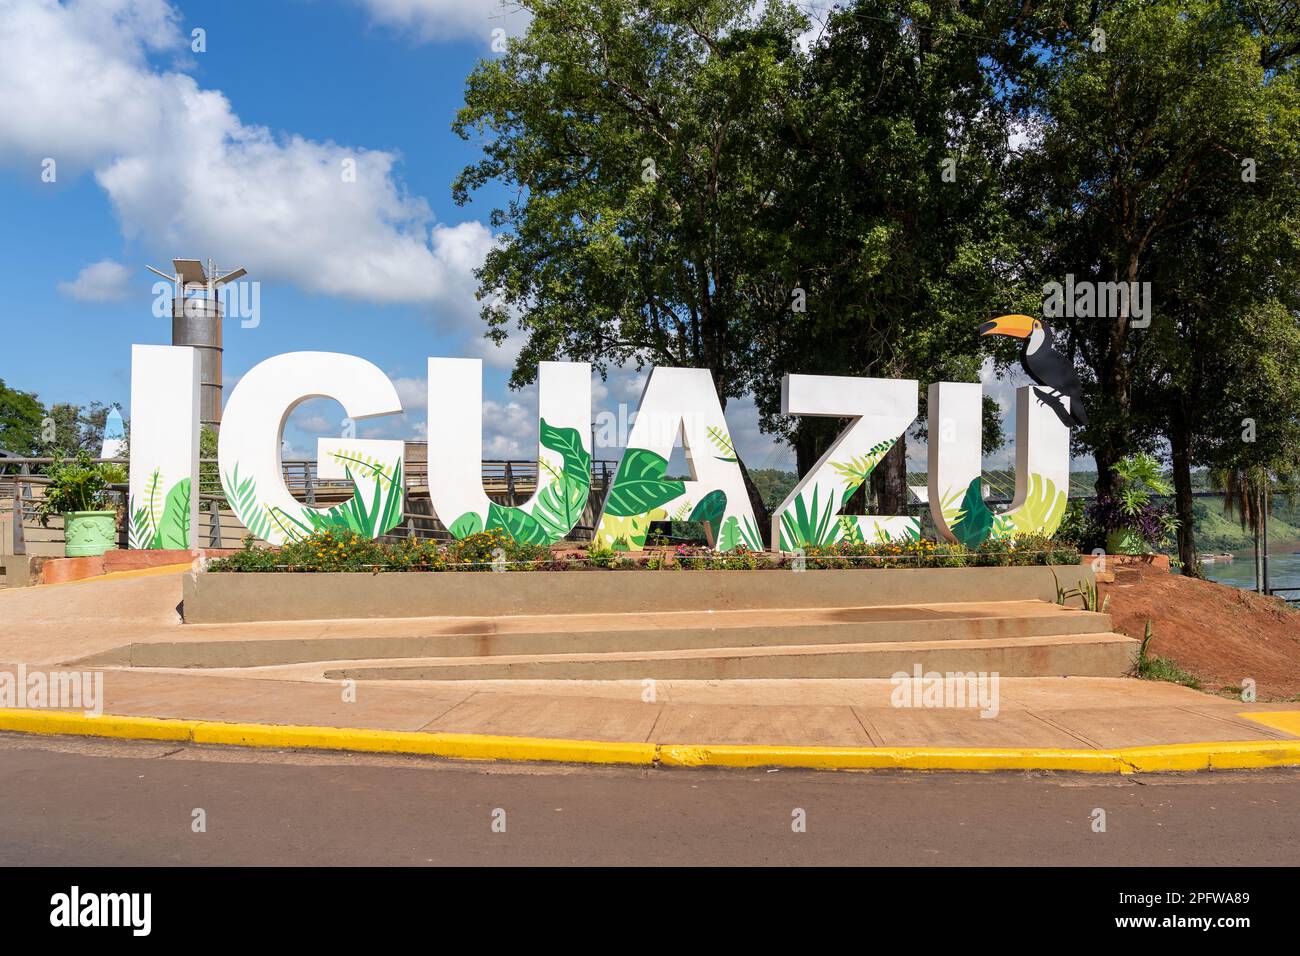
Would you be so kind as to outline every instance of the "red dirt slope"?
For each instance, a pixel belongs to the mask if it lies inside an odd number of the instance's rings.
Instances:
[[[1260,700],[1300,696],[1300,610],[1292,610],[1281,600],[1230,587],[1175,575],[1156,567],[1141,565],[1116,569],[1116,582],[1101,585],[1102,596],[1110,596],[1109,612],[1117,630],[1141,640],[1147,619],[1152,621],[1153,637],[1148,654],[1169,658],[1202,680],[1205,690],[1240,687],[1244,678],[1254,679]]]

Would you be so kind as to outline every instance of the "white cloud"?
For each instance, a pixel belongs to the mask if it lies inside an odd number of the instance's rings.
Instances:
[[[408,194],[395,174],[398,154],[306,139],[243,123],[221,91],[202,89],[190,75],[154,68],[150,55],[189,53],[176,10],[162,0],[0,0],[0,157],[0,163],[35,169],[44,156],[56,159],[60,180],[88,167],[109,196],[126,235],[163,254],[211,256],[221,264],[244,264],[256,280],[291,282],[307,290],[380,303],[412,303],[433,306],[446,331],[478,329],[472,270],[481,262],[493,239],[482,223],[437,224],[425,199]]]
[[[89,302],[104,302],[120,300],[126,298],[129,292],[130,278],[129,270],[122,264],[112,260],[103,260],[84,267],[73,281],[59,282],[58,288],[61,293],[78,301]]]
[[[411,33],[421,41],[441,41],[460,38],[478,38],[486,45],[492,42],[494,29],[503,29],[508,37],[518,35],[525,29],[530,15],[518,4],[493,0],[359,0],[376,22]]]
[[[427,408],[428,395],[427,380],[423,378],[407,377],[394,377],[392,381],[405,412]]]

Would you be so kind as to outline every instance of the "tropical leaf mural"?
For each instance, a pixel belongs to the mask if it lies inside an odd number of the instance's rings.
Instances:
[[[624,455],[605,502],[605,513],[620,517],[641,516],[684,494],[685,488],[683,481],[668,480],[664,477],[668,462],[661,456],[647,449],[629,448]]]
[[[545,458],[539,458],[539,473],[543,472],[551,479],[541,487],[532,503],[524,508],[490,504],[485,521],[466,522],[472,513],[462,516],[448,528],[455,537],[464,537],[482,530],[500,530],[519,541],[538,544],[551,544],[564,539],[580,520],[590,493],[590,453],[584,448],[579,430],[572,428],[557,428],[540,419],[540,441],[543,447],[559,454],[562,467],[558,469]]]
[[[1000,537],[1015,534],[1039,534],[1050,537],[1056,531],[1064,517],[1067,506],[1067,491],[1057,488],[1053,481],[1038,473],[1030,473],[1028,487],[1024,501],[1016,508],[999,517],[1004,518],[1010,523],[1010,530],[995,531]]]
[[[840,523],[834,519],[835,505],[832,497],[824,502],[824,506],[819,503],[820,486],[814,484],[810,498],[804,492],[797,496],[792,506],[781,512],[780,549],[791,551],[802,548],[832,544],[839,540],[841,529]]]
[[[191,478],[182,478],[163,494],[160,469],[154,469],[146,486],[146,501],[138,504],[133,496],[128,503],[128,544],[133,549],[189,549],[191,545]]]
[[[668,515],[664,508],[656,508],[645,514],[628,516],[618,516],[607,513],[603,514],[595,534],[595,542],[619,551],[638,551],[643,549],[651,522],[667,519]]]
[[[756,551],[765,551],[766,547],[759,530],[752,520],[746,517],[743,523],[734,515],[727,517],[722,524],[718,539],[718,551],[731,551],[743,545],[749,550]]]
[[[479,533],[483,530],[483,518],[476,512],[467,512],[454,521],[448,528],[451,534],[457,538],[464,538]]]
[[[727,498],[725,492],[720,489],[715,489],[704,496],[691,512],[687,520],[705,523],[709,526],[712,541],[717,542],[720,536],[720,527],[726,510]]]
[[[990,538],[1003,538],[1026,534],[1053,535],[1063,519],[1067,505],[1067,492],[1058,489],[1053,481],[1038,473],[1031,473],[1028,480],[1028,490],[1023,502],[1012,510],[1002,513],[994,513],[984,501],[980,476],[973,478],[963,493],[959,489],[943,499],[941,509],[946,524],[956,540],[967,547],[974,548]],[[962,497],[959,504],[954,504],[959,493]]]
[[[339,450],[333,453],[334,459],[344,465],[345,475],[354,484],[351,499],[326,510],[300,506],[294,513],[263,503],[252,475],[240,478],[238,462],[222,479],[222,487],[227,500],[251,535],[269,541],[278,538],[291,542],[321,530],[347,531],[375,539],[400,524],[403,516],[404,494],[402,465],[400,459],[388,465],[369,457]]]
[[[845,487],[841,494],[840,507],[844,506],[859,486],[869,478],[880,462],[895,444],[898,439],[889,439],[876,444],[862,454],[851,457],[844,461],[830,463],[830,468],[839,476]]]
[[[841,515],[837,518],[839,526],[839,539],[855,544],[864,544],[865,540],[860,526],[854,515]]]
[[[191,478],[184,478],[171,487],[166,497],[162,518],[156,530],[156,547],[170,549],[186,549],[190,548],[191,516]]]
[[[981,478],[977,475],[968,485],[960,504],[951,518],[948,511],[944,510],[944,517],[949,529],[958,542],[969,548],[977,547],[990,536],[994,523],[995,516],[983,500]]]
[[[720,460],[727,462],[735,462],[739,459],[733,443],[725,429],[712,425],[707,427],[706,432],[710,441],[723,454],[715,456]]]
[[[251,475],[240,479],[238,462],[230,473],[222,475],[222,487],[226,499],[251,535],[262,540],[269,540],[271,522],[268,511],[258,497],[255,479]]]

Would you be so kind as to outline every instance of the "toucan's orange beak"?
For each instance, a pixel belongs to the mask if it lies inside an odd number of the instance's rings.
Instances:
[[[1009,314],[982,324],[980,328],[980,335],[996,334],[1020,338],[1028,338],[1031,333],[1035,319],[1030,316],[1019,314]]]

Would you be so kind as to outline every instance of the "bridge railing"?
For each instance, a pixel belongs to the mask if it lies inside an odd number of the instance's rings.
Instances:
[[[55,460],[51,457],[23,457],[4,455],[0,457],[0,554],[22,555],[33,551],[51,555],[62,554],[64,539],[62,517],[51,517],[47,527],[39,524],[38,509],[49,479],[44,473]],[[199,541],[207,548],[237,547],[247,532],[225,500],[216,459],[200,459],[200,516]],[[404,478],[406,494],[402,528],[393,533],[402,536],[446,537],[446,532],[428,501],[427,445],[408,442],[406,472]],[[504,505],[520,505],[537,490],[537,460],[486,459],[481,464],[483,487],[488,497]],[[351,481],[320,478],[315,459],[288,458],[281,461],[285,485],[295,498],[313,506],[345,500],[352,492]],[[589,535],[594,516],[617,468],[617,461],[597,459],[592,461],[592,505],[576,532]],[[119,545],[127,545],[128,485],[109,485],[109,498],[119,517]],[[129,466],[126,458],[94,459],[94,461]]]

